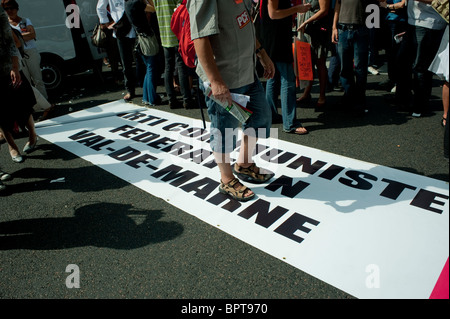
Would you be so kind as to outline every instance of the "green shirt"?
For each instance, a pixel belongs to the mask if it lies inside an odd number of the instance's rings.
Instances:
[[[159,26],[162,46],[167,48],[174,47],[178,46],[179,43],[177,38],[170,28],[171,20],[173,14],[179,2],[178,0],[154,0],[154,3]]]

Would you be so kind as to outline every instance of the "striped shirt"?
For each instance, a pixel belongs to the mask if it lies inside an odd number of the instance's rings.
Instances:
[[[176,0],[153,0],[155,7],[159,26],[162,46],[167,48],[174,47],[178,46],[178,39],[172,31],[170,27],[171,21],[172,16],[177,6],[180,1]]]

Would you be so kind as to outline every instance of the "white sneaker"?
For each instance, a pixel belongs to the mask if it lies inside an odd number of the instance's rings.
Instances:
[[[414,117],[418,118],[421,117],[421,113],[412,113],[411,116]]]
[[[11,179],[12,177],[11,175],[0,170],[0,181],[6,181]]]
[[[378,75],[379,73],[379,71],[372,66],[369,66],[368,68],[368,72],[369,72],[374,75]]]

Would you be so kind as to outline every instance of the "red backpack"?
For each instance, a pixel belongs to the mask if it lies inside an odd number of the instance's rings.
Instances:
[[[177,8],[172,16],[171,21],[171,28],[174,33],[177,37],[179,41],[179,51],[185,64],[190,68],[196,67],[195,63],[195,59],[196,55],[193,41],[191,40],[190,25],[190,20],[188,11],[186,5],[187,0],[183,0],[181,4]]]

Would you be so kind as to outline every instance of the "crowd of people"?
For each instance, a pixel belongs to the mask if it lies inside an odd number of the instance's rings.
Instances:
[[[192,89],[193,79],[199,79],[199,89],[206,83],[210,84],[213,96],[204,98],[211,123],[211,147],[220,170],[220,191],[240,201],[250,200],[255,194],[241,182],[264,183],[272,177],[271,173],[255,165],[251,155],[258,139],[267,137],[272,123],[282,123],[283,132],[301,135],[309,133],[297,117],[297,105],[311,100],[312,80],[304,85],[302,94],[297,98],[298,78],[292,46],[294,36],[311,45],[311,60],[319,85],[319,97],[314,106],[322,110],[327,103],[326,92],[337,88],[343,91],[342,104],[359,113],[367,113],[366,90],[368,73],[377,74],[380,33],[387,58],[388,79],[378,85],[396,94],[393,103],[419,117],[428,112],[433,74],[443,79],[442,99],[443,103],[442,124],[447,130],[449,69],[448,62],[448,0],[446,17],[438,13],[431,5],[432,0],[199,0],[98,0],[97,13],[102,29],[112,33],[122,68],[126,102],[135,99],[138,82],[143,88],[142,103],[149,106],[162,104],[162,97],[156,93],[159,75],[163,72],[165,93],[170,108],[182,107],[189,109],[196,105]],[[2,111],[0,122],[1,132],[9,147],[12,160],[18,162],[23,161],[12,134],[14,123],[20,123],[29,133],[29,139],[22,152],[31,152],[36,148],[37,138],[34,128],[33,108],[38,100],[46,100],[47,96],[39,70],[39,56],[34,42],[35,32],[30,20],[18,16],[19,7],[15,0],[2,0],[1,21],[1,89],[7,91],[6,102],[17,104],[20,95],[20,107],[11,112]],[[171,17],[180,3],[186,6],[190,16],[190,32],[196,51],[197,65],[195,69],[186,66],[179,51],[179,41],[171,29]],[[246,123],[240,123],[222,105],[232,103],[232,92],[251,96],[248,108],[254,113]],[[161,63],[157,56],[145,56],[136,46],[138,34],[157,35],[164,60],[164,71],[159,69]],[[243,134],[238,160],[230,167],[230,153],[236,146],[233,138],[225,134],[226,129],[236,128],[242,124]],[[267,80],[265,88],[256,74],[258,67],[263,69]],[[178,102],[175,82],[179,85],[183,101]],[[1,181],[12,177],[0,171]],[[116,60],[112,52],[108,52],[111,61]],[[445,155],[448,159],[448,142]],[[0,189],[5,188],[0,180]],[[277,111],[280,104],[281,114]]]

